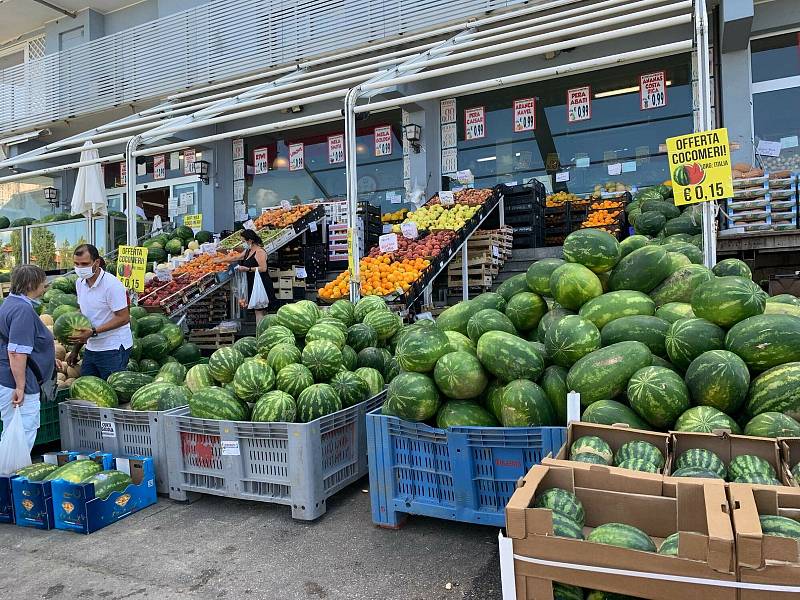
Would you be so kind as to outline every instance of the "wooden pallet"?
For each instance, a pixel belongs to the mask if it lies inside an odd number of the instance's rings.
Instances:
[[[193,343],[203,350],[214,350],[226,346],[231,346],[235,341],[235,332],[231,331],[222,331],[216,329],[196,329],[191,331],[188,337],[188,341]]]
[[[468,273],[467,284],[470,287],[491,287],[496,273],[494,275],[490,273]],[[448,288],[462,288],[462,278],[460,272],[457,276],[448,272]]]
[[[468,267],[487,265],[501,268],[504,262],[503,258],[493,257],[490,251],[483,251],[477,255],[468,254],[467,261]],[[460,255],[451,261],[448,268],[449,271],[456,268],[460,271],[462,263]]]

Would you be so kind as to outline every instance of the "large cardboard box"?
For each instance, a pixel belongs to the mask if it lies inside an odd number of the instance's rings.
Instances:
[[[728,489],[737,549],[737,566],[739,581],[744,583],[779,586],[795,586],[795,590],[800,590],[800,542],[794,539],[763,535],[758,515],[778,515],[800,520],[800,491],[796,488],[779,488],[775,486],[755,486],[744,484],[729,484]],[[738,600],[782,600],[800,596],[800,591],[741,589]]]
[[[656,487],[664,476],[593,465],[577,464],[573,467],[552,465],[534,466],[520,483],[506,508],[507,534],[512,540],[514,555],[529,560],[514,559],[514,568],[517,600],[548,600],[552,598],[552,581],[656,600],[699,598],[706,600],[736,600],[735,588],[666,579],[662,575],[731,582],[736,580],[734,542],[724,483],[699,480],[681,482],[670,490]],[[637,527],[650,535],[657,546],[670,534],[680,531],[679,556],[670,556],[554,536],[551,510],[532,508],[538,494],[554,486],[576,493],[586,512],[585,535],[601,523],[620,522]],[[599,572],[598,568],[613,569],[617,572]]]
[[[780,449],[783,474],[785,479],[789,485],[800,487],[800,481],[793,477],[791,473],[791,469],[800,462],[800,437],[794,437],[790,438],[779,438],[778,443]]]

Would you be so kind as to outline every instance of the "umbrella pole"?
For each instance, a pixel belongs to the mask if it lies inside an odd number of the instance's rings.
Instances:
[[[132,137],[126,144],[125,154],[125,158],[127,173],[126,188],[127,186],[126,197],[127,235],[127,243],[132,246],[136,246],[138,241],[136,203],[136,183],[137,177],[135,152],[141,142],[141,136],[137,136]]]

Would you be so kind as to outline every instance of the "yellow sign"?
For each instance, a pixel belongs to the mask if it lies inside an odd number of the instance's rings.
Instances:
[[[117,265],[117,276],[124,285],[127,288],[137,292],[143,292],[147,258],[148,248],[132,246],[120,246],[118,250]]]
[[[355,264],[354,263],[354,258],[355,254],[353,244],[354,237],[353,233],[353,229],[348,227],[347,232],[348,261],[348,267],[351,281],[357,281],[354,275]],[[360,273],[359,275],[358,281],[360,281]]]
[[[667,139],[666,144],[673,188],[674,204],[681,205],[722,200],[733,196],[732,173],[727,128],[713,130],[685,135]]]
[[[193,229],[202,229],[203,214],[186,214],[183,219],[183,223],[184,225]]]

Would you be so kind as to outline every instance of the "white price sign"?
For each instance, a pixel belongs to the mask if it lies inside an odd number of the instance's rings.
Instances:
[[[101,421],[101,437],[106,438],[115,438],[117,437],[116,433],[115,422]]]
[[[591,119],[591,89],[589,85],[577,88],[569,89],[567,93],[568,122],[572,123]]]
[[[165,155],[161,154],[154,157],[154,174],[153,176],[155,180],[162,180],[166,178],[166,159]]]
[[[124,161],[120,163],[120,179],[121,185],[126,185],[127,183],[127,166],[125,161]]]
[[[666,71],[660,71],[653,73],[640,75],[640,90],[641,110],[646,110],[664,107],[667,105],[666,84]]]
[[[245,229],[255,231],[255,225],[253,219],[249,219],[243,223],[244,230]]]
[[[465,140],[472,140],[484,138],[486,133],[485,107],[473,107],[465,110]]]
[[[183,171],[184,175],[190,175],[194,174],[194,164],[196,160],[196,151],[193,149],[186,149],[183,154],[183,158],[184,162],[183,167]]]
[[[519,99],[514,101],[514,132],[516,133],[535,130],[535,98]]]
[[[374,154],[376,157],[391,156],[393,147],[392,142],[392,133],[391,126],[383,126],[379,127],[376,127],[374,131]]]
[[[239,441],[235,440],[221,440],[221,454],[224,456],[240,456],[240,446]]]
[[[311,221],[309,224],[309,231],[313,233],[314,232],[316,232],[318,228],[317,226],[317,222],[315,221]]]
[[[607,170],[609,176],[614,176],[622,174],[622,163],[615,163],[608,165]]]
[[[398,248],[398,239],[396,233],[390,233],[379,236],[379,249],[381,253],[387,253],[396,251]]]
[[[181,192],[179,198],[180,206],[188,206],[194,203],[194,192]]]
[[[244,144],[242,138],[232,139],[232,155],[233,160],[239,160],[244,158]]]
[[[401,224],[401,232],[404,237],[408,239],[417,239],[418,233],[417,225],[414,221],[410,221]]]
[[[457,127],[455,123],[441,125],[441,132],[442,148],[455,148],[457,145]]]
[[[343,134],[328,136],[328,154],[329,164],[335,164],[345,162],[344,138]]]
[[[440,101],[440,124],[456,123],[456,99],[445,99]]]
[[[457,172],[457,148],[448,148],[442,150],[441,166],[442,174],[447,175]]]
[[[454,191],[440,191],[439,196],[440,204],[443,206],[451,206],[455,204]]]
[[[269,171],[268,148],[264,147],[254,149],[253,157],[254,159],[254,175],[265,174]]]
[[[568,182],[570,179],[570,175],[569,171],[564,171],[556,173],[555,177],[555,181],[558,183]]]
[[[307,273],[305,267],[295,266],[294,268],[295,278],[300,279],[304,279],[307,277]]]
[[[233,160],[233,175],[234,181],[243,181],[245,178],[245,163],[244,159]]]
[[[500,250],[498,246],[494,245],[491,248],[492,252],[492,256],[495,258],[499,258],[500,256]]]
[[[289,145],[289,171],[299,171],[304,169],[304,143],[295,143]]]
[[[245,182],[242,180],[238,180],[233,182],[233,199],[236,203],[236,201],[243,201],[245,188]]]
[[[774,157],[779,157],[781,152],[782,146],[781,142],[777,142],[762,140],[758,142],[756,153],[761,156]]]
[[[285,210],[290,210],[291,208],[291,204],[290,202],[286,200],[282,200],[280,203],[280,207]]]

